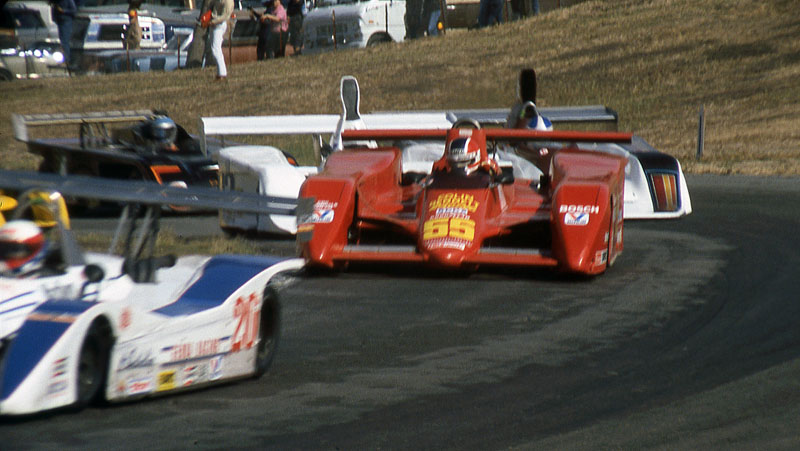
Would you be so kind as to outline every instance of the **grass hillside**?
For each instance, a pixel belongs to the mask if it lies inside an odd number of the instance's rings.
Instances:
[[[800,175],[800,25],[796,0],[595,0],[547,12],[532,18],[482,30],[456,30],[443,36],[358,50],[232,66],[228,83],[213,83],[213,69],[20,81],[0,84],[3,119],[0,123],[0,164],[8,168],[35,168],[37,162],[11,134],[10,113],[80,112],[146,108],[164,108],[180,123],[195,132],[199,116],[338,112],[338,79],[347,73],[358,77],[363,93],[361,110],[503,107],[514,101],[516,76],[522,67],[535,67],[539,75],[539,104],[543,106],[591,104],[605,104],[620,112],[620,130],[637,132],[656,147],[679,157],[688,172],[705,172]],[[702,104],[706,114],[706,140],[703,160],[695,160],[698,114]]]

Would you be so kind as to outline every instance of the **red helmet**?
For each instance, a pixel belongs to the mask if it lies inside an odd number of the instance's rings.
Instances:
[[[447,132],[446,156],[447,161],[451,169],[462,169],[468,174],[476,170],[487,157],[485,134],[480,129],[458,128],[453,128]]]
[[[43,264],[46,241],[41,229],[32,221],[24,220],[13,220],[0,227],[0,274],[7,275],[23,274],[40,268]]]

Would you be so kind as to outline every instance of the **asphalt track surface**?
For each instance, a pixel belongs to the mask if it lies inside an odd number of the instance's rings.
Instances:
[[[797,449],[800,444],[800,301],[800,179],[696,176],[688,177],[695,213],[678,221],[626,222],[625,251],[607,274],[591,279],[563,277],[540,271],[492,272],[467,277],[386,268],[301,279],[283,288],[283,336],[273,368],[262,378],[147,401],[0,423],[0,449],[504,449],[700,449]]]

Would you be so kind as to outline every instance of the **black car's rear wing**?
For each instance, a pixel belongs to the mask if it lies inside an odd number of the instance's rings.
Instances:
[[[124,111],[118,111],[75,113],[37,114],[24,115],[20,114],[12,114],[12,125],[16,139],[23,142],[28,142],[32,139],[28,128],[50,125],[91,124],[100,124],[126,122],[134,122],[144,120],[153,116],[157,113],[152,110],[128,110]]]

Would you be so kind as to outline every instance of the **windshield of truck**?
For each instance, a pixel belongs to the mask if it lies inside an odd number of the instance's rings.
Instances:
[[[82,8],[114,5],[128,5],[130,0],[83,0],[79,3]],[[165,6],[179,8],[188,7],[189,1],[187,0],[148,0],[144,3],[152,5]],[[140,8],[142,9],[146,9],[146,4]]]
[[[353,4],[361,2],[366,2],[371,0],[314,0],[310,3],[312,3],[313,7],[327,7],[339,5],[349,4]]]

